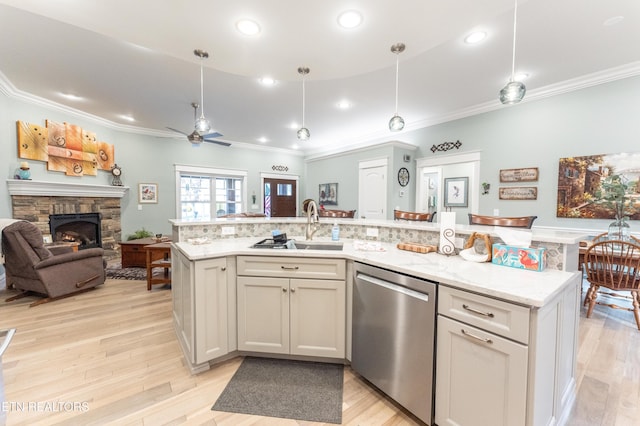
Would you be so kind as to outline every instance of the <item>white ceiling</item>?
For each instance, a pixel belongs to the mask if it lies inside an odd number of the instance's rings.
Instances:
[[[513,28],[513,0],[272,0],[233,1],[211,0],[65,0],[0,0],[0,81],[9,92],[32,95],[82,111],[121,126],[187,143],[182,137],[165,129],[169,127],[193,131],[193,111],[189,103],[200,101],[200,62],[192,50],[203,49],[211,55],[204,62],[205,114],[234,150],[247,144],[295,150],[308,155],[389,140],[412,142],[403,138],[407,131],[466,115],[504,107],[498,101],[498,92],[510,78]],[[640,73],[640,0],[519,0],[516,72],[529,72],[525,102],[554,93]],[[406,51],[400,55],[399,113],[407,124],[404,132],[391,133],[386,126],[395,109],[395,56],[389,48],[398,41],[406,44]],[[302,80],[296,69],[307,65],[311,71],[306,80],[306,125],[311,131],[310,141],[298,142],[292,123],[302,124]],[[338,13],[352,8],[361,12],[365,21],[357,29],[345,30],[336,25]],[[239,34],[234,25],[241,18],[251,18],[261,25],[261,34],[252,37]],[[466,45],[462,39],[474,30],[485,30],[489,36],[479,45]],[[278,81],[272,88],[259,85],[258,78],[269,75]],[[349,110],[338,110],[337,103],[344,98],[353,105]],[[59,95],[66,92],[84,98],[73,102]],[[625,17],[616,25],[604,25],[606,20],[619,16]],[[136,118],[133,124],[121,118],[122,113]]]

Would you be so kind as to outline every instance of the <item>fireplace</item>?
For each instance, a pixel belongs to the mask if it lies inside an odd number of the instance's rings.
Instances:
[[[79,243],[78,250],[98,247],[102,248],[101,227],[102,214],[98,213],[75,213],[73,214],[53,214],[49,215],[49,226],[53,242],[72,242]]]

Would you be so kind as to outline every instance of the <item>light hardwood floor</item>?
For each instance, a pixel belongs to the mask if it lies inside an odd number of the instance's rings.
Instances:
[[[148,292],[143,281],[108,280],[105,285],[93,291],[29,309],[30,298],[5,305],[4,300],[14,292],[0,290],[0,329],[17,327],[17,333],[3,358],[5,397],[4,409],[9,409],[7,425],[94,424],[145,425],[309,425],[314,423],[210,411],[212,406],[240,364],[240,357],[215,366],[209,371],[192,377],[186,368],[171,323],[171,294],[167,289],[156,288]],[[640,417],[640,336],[631,313],[597,307],[591,319],[586,319],[582,311],[580,323],[578,366],[578,398],[570,421],[570,425],[638,425]],[[419,425],[410,415],[368,385],[349,368],[345,366],[343,425]]]

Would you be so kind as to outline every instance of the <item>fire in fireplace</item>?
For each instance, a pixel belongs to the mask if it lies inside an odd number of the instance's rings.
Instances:
[[[98,247],[102,247],[101,228],[101,223],[102,215],[99,213],[79,213],[77,214],[54,214],[49,216],[49,222],[50,232],[52,236],[53,242],[72,242],[79,243],[78,250]]]

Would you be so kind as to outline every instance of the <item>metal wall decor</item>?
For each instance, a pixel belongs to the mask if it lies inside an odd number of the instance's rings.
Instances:
[[[273,165],[272,168],[273,171],[277,171],[284,172],[288,171],[288,167],[287,166],[277,165]]]
[[[438,145],[434,145],[430,148],[433,153],[437,151],[443,151],[443,152],[454,149],[459,149],[462,145],[462,143],[458,140],[455,142],[445,142]]]

